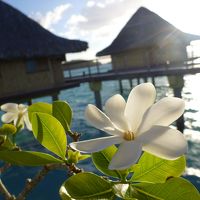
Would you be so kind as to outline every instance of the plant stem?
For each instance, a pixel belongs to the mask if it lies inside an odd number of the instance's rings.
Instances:
[[[69,172],[69,175],[72,175],[77,174],[83,172],[83,170],[79,168],[74,164],[73,163],[71,164],[67,164]]]
[[[9,163],[5,163],[0,169],[0,174],[4,173],[5,171],[11,167],[11,164]]]
[[[5,199],[6,200],[15,200],[15,197],[9,193],[9,192],[3,183],[1,179],[0,180],[0,192],[4,195]]]
[[[67,130],[67,134],[72,138],[74,142],[77,142],[79,139],[81,135],[80,133],[74,132],[73,132],[69,130],[68,132]]]
[[[81,172],[81,169],[78,168],[74,165],[67,165],[64,163],[61,164],[57,164],[45,165],[36,175],[36,176],[31,179],[27,179],[24,189],[21,192],[17,197],[17,198],[13,200],[25,200],[26,197],[37,184],[47,175],[49,171],[59,169],[66,169],[70,171],[70,173],[77,173]]]
[[[21,193],[17,196],[16,200],[24,200],[30,191],[44,178],[51,169],[50,167],[46,165],[46,166],[43,167],[36,175],[33,179],[27,179],[26,182],[25,186]]]

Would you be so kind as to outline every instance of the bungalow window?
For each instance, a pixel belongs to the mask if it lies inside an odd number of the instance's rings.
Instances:
[[[29,73],[35,73],[44,71],[48,71],[49,69],[48,63],[44,62],[39,62],[35,60],[27,60],[26,63],[26,72]]]

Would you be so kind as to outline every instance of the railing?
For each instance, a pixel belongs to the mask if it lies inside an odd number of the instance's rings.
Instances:
[[[86,70],[81,73],[83,74],[73,75],[70,70],[70,75],[65,78],[66,82],[75,81],[80,83],[83,82],[89,82],[92,80],[113,80],[119,78],[126,78],[136,77],[136,78],[140,77],[157,76],[177,75],[178,74],[190,74],[199,73],[200,71],[200,63],[196,63],[192,62],[191,63],[192,59],[188,59],[190,60],[185,61],[167,64],[154,65],[150,66],[138,67],[134,67],[125,69],[121,68],[120,70],[113,70],[110,64],[110,68],[109,68],[102,70],[100,69],[103,69],[103,65],[98,69],[100,70],[94,70],[96,66],[94,66],[94,68],[89,67],[89,68],[78,69],[81,70]]]

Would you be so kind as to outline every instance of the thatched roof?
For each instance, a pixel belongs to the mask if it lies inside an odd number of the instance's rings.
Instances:
[[[131,49],[152,46],[156,45],[160,47],[164,45],[166,41],[173,41],[177,43],[178,41],[186,46],[191,42],[189,41],[200,39],[200,36],[190,34],[182,32],[156,14],[147,9],[148,8],[140,7],[127,23],[118,35],[111,44],[111,45],[96,54],[99,56],[110,55]]]
[[[56,36],[41,26],[36,22],[25,15],[23,13],[0,0],[0,59],[10,59],[23,58],[46,57],[58,57],[62,56],[66,53],[78,52],[86,50],[88,46],[87,42],[85,42],[78,40],[71,40]]]

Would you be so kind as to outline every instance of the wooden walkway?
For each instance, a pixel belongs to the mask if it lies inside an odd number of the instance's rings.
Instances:
[[[200,73],[200,63],[193,65],[188,65],[183,67],[177,66],[172,66],[168,67],[167,65],[160,66],[144,67],[132,68],[127,70],[115,71],[114,70],[102,73],[88,74],[84,74],[80,76],[73,76],[65,78],[65,83],[78,83],[78,84],[87,82],[102,81],[129,79],[140,78],[154,77],[163,76],[169,76],[184,75]]]
[[[57,96],[60,90],[67,89],[75,87],[79,87],[81,83],[100,81],[119,80],[128,79],[132,79],[137,78],[135,79],[152,77],[153,78],[159,76],[169,76],[184,75],[200,73],[200,63],[196,64],[193,64],[181,67],[180,65],[173,66],[171,65],[154,66],[148,67],[140,67],[117,71],[111,70],[107,72],[100,72],[100,70],[97,70],[97,73],[91,73],[91,70],[87,71],[90,73],[77,76],[72,76],[65,78],[65,79],[64,83],[60,85],[56,85],[48,88],[43,89],[39,89],[35,91],[29,92],[20,92],[22,93],[17,92],[13,94],[13,93],[9,95],[9,94],[4,97],[0,97],[0,104],[8,102],[21,102],[30,101],[30,99],[45,96],[51,95],[52,97],[56,99]]]
[[[56,97],[54,98],[56,98],[60,90],[65,89],[81,86],[77,83],[64,83],[64,84],[56,86],[49,87],[44,89],[39,89],[34,91],[28,92],[19,92],[13,93],[4,97],[0,97],[0,104],[11,102],[16,102],[20,103],[29,102],[32,98],[36,98],[44,96],[51,96],[55,95]]]

